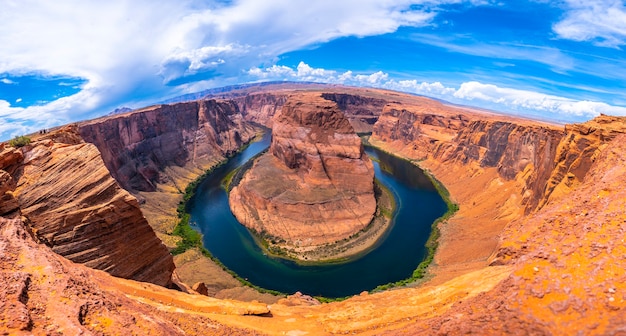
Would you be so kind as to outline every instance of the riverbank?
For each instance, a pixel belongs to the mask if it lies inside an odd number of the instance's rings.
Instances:
[[[212,258],[202,243],[202,235],[196,228],[191,226],[186,212],[185,205],[192,197],[200,183],[209,175],[217,169],[227,163],[231,158],[245,150],[254,143],[260,141],[267,130],[258,126],[256,136],[227,157],[200,163],[192,167],[182,167],[177,170],[168,170],[173,186],[160,186],[157,192],[140,194],[146,200],[141,206],[142,212],[157,232],[157,236],[161,239],[174,255],[175,271],[181,281],[190,287],[199,282],[204,283],[208,289],[209,295],[218,298],[251,301],[255,300],[270,304],[274,303],[283,297],[257,288],[239,278],[217,260]]]
[[[439,244],[431,266],[428,271],[428,285],[438,285],[462,275],[481,269],[489,265],[489,258],[497,247],[499,235],[507,223],[523,215],[522,198],[518,191],[524,189],[518,180],[505,180],[499,177],[497,168],[484,167],[474,164],[464,164],[456,162],[442,162],[428,156],[418,155],[411,145],[407,145],[400,141],[388,142],[370,138],[371,143],[386,152],[390,152],[411,162],[417,163],[427,173],[435,178],[450,191],[452,202],[458,204],[459,210],[442,225],[439,225],[440,235]]]

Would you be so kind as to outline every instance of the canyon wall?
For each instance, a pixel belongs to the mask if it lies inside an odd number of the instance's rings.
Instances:
[[[243,144],[251,139],[255,133],[253,127],[244,122],[236,104],[231,101],[204,100],[191,102],[156,106],[122,115],[99,119],[81,124],[80,133],[85,140],[97,146],[108,169],[118,182],[127,190],[132,192],[141,191],[156,191],[158,184],[172,183],[172,178],[165,172],[167,167],[177,166],[182,167],[188,164],[203,166],[219,161],[235,151]],[[177,187],[184,189],[185,185]]]
[[[256,93],[244,95],[246,96],[232,98],[237,104],[242,114],[246,120],[260,124],[270,128],[272,127],[272,119],[275,114],[280,111],[280,110],[287,100],[288,93],[280,94],[282,93]]]
[[[334,102],[323,99],[317,94],[299,94],[290,98],[273,120],[272,141],[269,153],[262,156],[246,174],[240,184],[230,192],[231,209],[241,223],[254,230],[279,240],[284,240],[289,247],[299,246],[304,247],[321,245],[344,239],[366,227],[370,223],[376,208],[373,183],[374,177],[373,165],[365,153],[360,140],[347,120]]]
[[[457,110],[442,105],[439,110],[417,111],[404,109],[400,106],[389,105],[385,110],[379,121],[374,128],[374,139],[387,142],[395,142],[411,151],[411,155],[420,160],[431,159],[435,161],[471,166],[473,164],[483,168],[496,168],[499,176],[505,180],[513,180],[518,177],[525,184],[522,194],[522,203],[528,211],[535,210],[544,197],[544,188],[555,166],[554,159],[564,132],[557,127],[517,121],[501,121],[478,117],[470,113],[461,113]]]
[[[4,208],[4,214],[13,217],[23,216],[35,237],[41,242],[51,247],[53,251],[77,263],[105,271],[115,276],[149,282],[164,286],[171,286],[171,277],[174,267],[172,257],[167,249],[156,236],[141,212],[136,198],[120,187],[107,170],[96,147],[82,140],[75,127],[66,127],[60,131],[53,132],[27,146],[17,149],[6,148],[1,155],[0,176],[5,177],[2,187],[3,199],[9,195],[12,214]]]
[[[379,98],[362,95],[336,92],[323,92],[321,96],[325,99],[336,102],[339,108],[349,120],[356,132],[371,132],[374,124],[378,119],[387,100]],[[279,112],[289,96],[289,92],[279,92],[269,92],[253,93],[238,97],[232,98],[238,105],[242,114],[246,120],[258,123],[272,128],[273,116]]]
[[[570,124],[565,126],[565,135],[559,145],[554,158],[555,166],[551,173],[543,191],[543,196],[539,204],[541,206],[558,199],[569,193],[584,180],[587,173],[603,149],[616,137],[626,132],[626,125],[623,118],[601,115],[587,122],[579,124]]]
[[[509,223],[501,234],[501,241],[493,259],[493,264],[513,266],[513,272],[492,290],[471,300],[457,303],[448,314],[412,326],[402,331],[409,334],[426,329],[442,334],[508,334],[518,332],[549,335],[578,333],[586,335],[617,335],[624,332],[626,317],[626,277],[623,271],[626,266],[624,236],[626,232],[626,188],[626,135],[617,134],[597,152],[584,177],[574,190],[548,203],[536,213]],[[591,122],[569,128],[577,138],[581,129],[588,130],[590,126],[600,133],[623,130],[626,125],[626,118],[611,118],[614,122],[603,129],[596,128],[610,117],[603,116]]]
[[[227,326],[215,320],[213,316],[231,318],[238,315],[262,314],[270,312],[265,304],[249,303],[215,299],[200,295],[192,295],[164,288],[156,285],[113,277],[104,272],[88,268],[68,260],[52,252],[50,248],[33,240],[26,224],[20,218],[10,219],[0,217],[0,244],[2,253],[0,267],[0,333],[10,335],[204,335],[242,335],[251,333],[240,328]]]

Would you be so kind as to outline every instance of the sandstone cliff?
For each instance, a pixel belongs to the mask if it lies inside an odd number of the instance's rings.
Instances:
[[[442,105],[438,108],[411,110],[397,108],[392,105],[387,107],[374,129],[374,139],[389,142],[398,142],[412,151],[412,156],[422,160],[429,158],[438,162],[455,163],[468,166],[475,165],[482,168],[496,167],[499,176],[505,180],[513,180],[518,177],[525,185],[521,195],[523,204],[527,211],[535,210],[544,197],[544,188],[555,166],[554,159],[564,132],[556,127],[529,123],[525,121],[501,121],[490,118],[480,117],[470,113],[463,113]]]
[[[287,247],[307,247],[325,244],[344,239],[366,227],[372,219],[376,206],[373,187],[373,167],[352,127],[334,103],[324,99],[316,93],[292,96],[283,107],[280,113],[274,117],[270,151],[257,161],[238,186],[231,191],[230,198],[231,209],[241,223],[258,232],[286,242]]]
[[[95,144],[98,148],[108,169],[115,178],[127,191],[155,191],[157,184],[168,183],[171,178],[164,172],[166,167],[175,166],[183,166],[189,163],[196,164],[204,164],[220,160],[237,149],[255,135],[252,127],[244,123],[237,107],[232,101],[203,100],[191,102],[157,106],[123,115],[94,120],[81,125],[80,132],[85,141]]]
[[[29,227],[40,241],[51,247],[53,251],[73,261],[97,269],[104,270],[113,275],[167,286],[171,284],[171,277],[174,266],[172,258],[167,249],[156,236],[141,212],[136,199],[120,187],[107,171],[96,147],[82,141],[75,128],[68,127],[19,149],[13,149],[9,155],[2,155],[5,166],[0,168],[12,172],[2,174],[8,182],[2,187],[4,198],[9,195],[16,201],[20,212],[28,221]]]
[[[255,303],[246,303],[214,299],[198,295],[191,295],[148,284],[113,277],[105,273],[76,264],[52,252],[48,247],[34,242],[21,220],[0,218],[0,245],[2,249],[2,261],[0,265],[0,333],[12,335],[150,335],[248,335],[252,332],[226,326],[214,320],[214,316],[220,317],[249,314],[261,314],[269,312],[266,305]]]
[[[356,132],[371,132],[374,124],[378,119],[387,100],[377,97],[373,97],[366,95],[337,92],[328,92],[320,91],[323,98],[332,101],[336,102],[338,107],[348,119]],[[279,92],[266,92],[252,93],[239,97],[232,98],[238,105],[242,114],[246,120],[258,123],[271,128],[273,121],[273,116],[279,112],[287,100],[289,92],[277,91]]]
[[[363,133],[372,132],[374,125],[382,112],[383,107],[387,104],[388,100],[375,97],[370,97],[361,95],[335,92],[322,93],[323,98],[336,102],[338,106],[344,113],[357,133]]]
[[[287,99],[288,95],[287,93],[257,93],[253,94],[248,94],[242,97],[232,98],[237,104],[242,114],[247,121],[249,121],[264,125],[270,128],[272,127],[272,119],[275,114],[281,110]]]
[[[514,266],[513,273],[491,291],[466,302],[457,304],[449,314],[403,330],[409,333],[427,328],[442,334],[504,334],[518,332],[541,335],[569,334],[573,333],[607,335],[623,333],[626,319],[626,277],[623,271],[626,266],[624,236],[626,229],[626,214],[623,210],[626,206],[626,136],[621,135],[616,137],[599,151],[580,185],[557,202],[550,203],[533,215],[510,223],[501,235],[501,243],[494,262],[499,264],[506,263]],[[614,127],[622,128],[626,123],[619,121],[600,132],[605,132]],[[599,121],[608,119],[604,117],[591,123],[597,125]]]
[[[582,181],[602,150],[607,146],[609,142],[617,136],[626,133],[626,124],[623,118],[602,115],[592,120],[581,124],[565,125],[565,135],[559,145],[553,160],[555,165],[545,186],[540,204],[542,206],[563,196],[572,191]]]

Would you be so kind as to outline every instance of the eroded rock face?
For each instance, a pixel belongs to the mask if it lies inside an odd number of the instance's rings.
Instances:
[[[372,219],[376,206],[373,188],[374,169],[371,162],[364,152],[361,142],[348,121],[334,103],[322,98],[317,94],[305,94],[291,97],[278,115],[274,116],[271,149],[257,161],[238,186],[231,191],[230,198],[231,209],[242,224],[256,231],[284,241],[287,246],[296,247],[316,246],[344,239],[366,227]]]
[[[149,282],[164,286],[171,285],[171,275],[174,268],[173,260],[167,249],[156,236],[139,209],[137,199],[120,187],[108,172],[95,145],[82,142],[76,131],[70,128],[57,133],[55,139],[64,139],[71,143],[65,143],[49,139],[42,139],[22,148],[23,157],[21,162],[12,168],[13,175],[1,174],[14,190],[5,192],[15,198],[22,216],[26,217],[35,236],[42,242],[51,247],[53,251],[77,263],[105,271],[115,276]]]
[[[580,124],[565,125],[565,135],[559,144],[554,157],[554,168],[551,172],[543,190],[541,203],[542,206],[567,194],[582,182],[600,153],[614,138],[626,132],[626,118],[602,115],[590,121]]]
[[[213,299],[198,295],[191,295],[150,284],[112,277],[108,274],[76,264],[54,253],[47,247],[34,241],[21,220],[0,217],[0,246],[2,250],[0,268],[0,333],[8,335],[108,335],[114,334],[127,335],[207,335],[236,335],[253,334],[239,328],[228,327],[206,317],[210,313],[222,315],[264,314],[268,312],[267,305]],[[162,309],[164,301],[169,306],[170,311]]]
[[[513,180],[519,177],[525,185],[522,195],[522,202],[528,211],[535,210],[544,198],[544,188],[555,166],[554,159],[560,142],[566,132],[555,127],[542,126],[536,123],[521,123],[514,121],[498,121],[493,118],[477,119],[475,115],[461,113],[457,110],[433,103],[435,107],[408,110],[393,106],[388,106],[375,126],[374,137],[387,142],[400,142],[407,146],[413,146],[414,155],[420,159],[430,158],[438,162],[447,163],[455,163],[470,167],[474,164],[483,168],[496,168],[500,177],[506,180]]]
[[[80,126],[80,132],[85,141],[95,144],[100,151],[107,168],[123,188],[132,192],[139,191],[155,191],[158,184],[167,184],[170,179],[164,172],[165,168],[171,166],[184,166],[190,163],[204,165],[208,162],[220,160],[237,149],[254,136],[255,132],[251,126],[244,122],[236,104],[232,101],[203,100],[198,101],[157,106],[134,112],[130,114],[110,117],[93,121]]]
[[[378,119],[387,101],[385,99],[363,96],[357,94],[353,94],[336,92],[326,92],[321,94],[324,99],[336,102],[339,108],[350,122],[356,132],[372,132],[373,126]],[[289,95],[287,92],[267,92],[248,94],[244,96],[232,98],[237,103],[242,114],[246,120],[258,123],[272,128],[273,118],[281,110]]]
[[[257,93],[255,94],[248,94],[242,97],[239,97],[232,99],[237,103],[242,114],[246,120],[261,124],[271,128],[272,126],[272,117],[281,110],[287,99],[288,94],[272,93]]]

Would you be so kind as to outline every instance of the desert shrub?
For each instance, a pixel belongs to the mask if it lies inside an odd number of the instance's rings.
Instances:
[[[15,138],[9,141],[9,145],[10,145],[17,148],[25,146],[29,144],[30,144],[31,140],[29,137],[25,136],[16,136]]]

